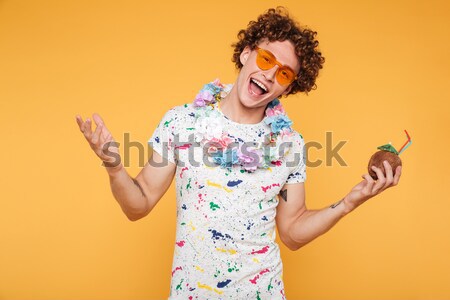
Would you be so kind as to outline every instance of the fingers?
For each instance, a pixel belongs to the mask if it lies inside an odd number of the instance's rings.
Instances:
[[[83,132],[82,128],[83,124],[83,121],[81,117],[82,116],[76,115],[76,120],[81,132]]]
[[[402,168],[402,166],[398,166],[396,169],[393,181],[392,186],[396,186],[398,183],[400,179]]]
[[[81,132],[82,132],[89,144],[91,148],[100,159],[105,162],[106,161],[117,160],[117,155],[112,155],[113,153],[118,154],[119,152],[118,150],[119,144],[115,142],[111,134],[107,129],[101,117],[97,114],[93,114],[92,120],[96,125],[95,131],[92,133],[92,121],[88,117],[85,122],[80,115],[76,115],[76,120]],[[109,149],[111,146],[111,150]]]
[[[393,171],[391,166],[388,161],[384,160],[383,162],[385,170],[386,180],[385,184],[383,188],[383,190],[391,186],[394,180],[393,179]]]
[[[384,175],[380,168],[373,166],[372,165],[372,170],[376,172],[378,178],[375,185],[373,187],[373,191],[372,189],[373,194],[375,194],[380,191],[381,188],[384,187],[386,180]]]
[[[101,139],[102,143],[107,142],[114,141],[114,140],[110,132],[109,132],[105,127],[103,131],[102,129]]]
[[[378,178],[376,181],[367,173],[361,176],[365,179],[356,185],[352,190],[355,196],[356,201],[361,203],[378,194],[382,191],[387,188],[398,184],[401,173],[401,166],[398,166],[395,171],[395,175],[393,175],[392,167],[390,166],[388,162],[383,162],[386,171],[386,175],[382,172],[381,168],[378,168],[372,165],[372,169],[376,172]]]
[[[102,124],[104,124],[104,122],[100,115],[96,113],[93,114],[93,119],[97,125]]]
[[[375,180],[368,174],[364,174],[363,176],[367,183],[362,190],[363,195],[367,196],[371,196],[372,194],[373,187],[375,183]]]
[[[99,124],[96,129],[93,135],[92,134],[91,143],[95,145],[98,143],[99,139],[101,133],[103,128],[103,124]]]
[[[98,114],[94,114],[93,118],[97,126],[94,132],[92,132],[92,122],[90,118],[88,118],[83,123],[83,121],[82,117],[78,115],[76,116],[76,120],[81,132],[83,133],[88,142],[92,144],[96,144],[99,140],[99,138],[102,133],[104,125],[103,121]]]
[[[84,128],[83,132],[85,136],[88,140],[90,140],[92,133],[92,123],[90,119],[88,118],[87,118],[84,124]]]
[[[383,165],[385,170],[385,175],[381,170],[381,169],[374,166],[372,166],[372,169],[377,173],[377,177],[378,177],[376,185],[374,187],[373,192],[375,193],[379,193],[384,190],[388,188],[397,184],[399,180],[400,175],[401,175],[401,166],[396,169],[400,171],[400,172],[396,172],[394,177],[392,168],[388,161],[384,160],[386,161],[383,161]]]
[[[112,140],[112,137],[105,124],[103,120],[99,114],[95,113],[93,115],[93,119],[97,126],[102,126],[102,130],[99,138],[102,143],[106,141]]]
[[[89,118],[84,122],[83,121],[81,117],[82,116],[77,115],[76,118],[76,120],[81,132],[85,134],[85,137],[88,130],[89,128],[90,130],[90,126],[88,126],[89,122],[87,121],[90,121]]]

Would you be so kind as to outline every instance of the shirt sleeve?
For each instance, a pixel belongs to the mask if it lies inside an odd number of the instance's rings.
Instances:
[[[149,146],[156,152],[169,161],[176,164],[176,158],[174,150],[175,146],[174,138],[176,133],[175,126],[177,119],[177,115],[174,107],[165,113],[165,114],[160,121],[157,127],[154,131],[151,137],[148,141]]]
[[[296,132],[294,138],[292,148],[290,151],[293,151],[293,159],[290,163],[293,167],[286,181],[286,184],[289,184],[305,182],[306,178],[306,150],[304,140],[301,134]]]

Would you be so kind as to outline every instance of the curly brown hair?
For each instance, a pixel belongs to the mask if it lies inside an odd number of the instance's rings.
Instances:
[[[317,32],[302,27],[294,20],[290,17],[286,8],[280,6],[275,9],[272,8],[258,17],[257,21],[250,21],[246,29],[239,30],[237,37],[239,41],[232,44],[234,51],[232,60],[235,64],[237,69],[241,69],[243,65],[240,61],[240,54],[247,45],[253,50],[261,40],[266,39],[271,42],[288,40],[292,42],[299,60],[300,65],[300,69],[297,80],[292,83],[292,87],[288,94],[294,94],[298,92],[308,92],[317,88],[315,81],[321,68],[325,60],[318,48],[318,42],[315,38]]]

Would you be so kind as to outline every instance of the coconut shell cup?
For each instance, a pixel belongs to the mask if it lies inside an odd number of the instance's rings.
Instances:
[[[402,165],[402,162],[398,154],[395,153],[388,150],[381,150],[375,153],[374,153],[370,159],[368,166],[368,170],[369,174],[374,180],[378,179],[376,172],[372,170],[371,166],[373,165],[381,169],[384,175],[385,173],[386,175],[385,170],[383,163],[384,160],[387,160],[391,166],[394,173],[395,175],[395,171],[397,167]],[[398,151],[393,150],[396,152]]]
[[[374,166],[380,169],[386,177],[386,173],[383,162],[385,159],[389,163],[393,171],[394,175],[396,170],[398,166],[402,166],[402,162],[399,156],[403,151],[411,145],[412,141],[407,131],[405,130],[406,135],[408,139],[406,143],[401,147],[399,151],[396,150],[391,144],[392,143],[387,144],[377,147],[380,151],[374,153],[370,159],[368,166],[368,173],[374,180],[378,179],[377,173],[370,167]]]
[[[386,177],[386,170],[384,169],[383,160],[387,160],[390,165],[395,176],[395,171],[397,167],[402,165],[402,161],[398,155],[399,154],[391,144],[387,144],[378,147],[379,151],[374,153],[370,159],[367,168],[369,174],[374,180],[378,180],[378,174],[370,167],[374,166],[381,169],[381,171]]]

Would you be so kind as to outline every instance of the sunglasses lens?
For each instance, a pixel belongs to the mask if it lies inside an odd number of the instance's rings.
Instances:
[[[285,67],[281,67],[283,68],[278,69],[276,76],[277,81],[282,85],[288,85],[294,81],[295,79],[295,75],[293,71],[289,68]]]
[[[266,51],[262,49],[258,49],[257,54],[257,59],[256,61],[259,68],[263,70],[268,70],[275,66],[275,59],[271,53],[269,53]]]

